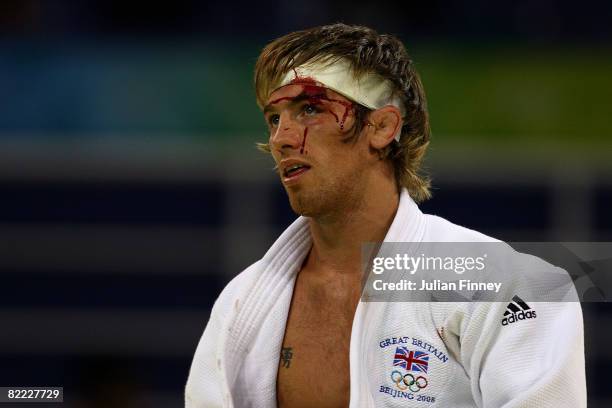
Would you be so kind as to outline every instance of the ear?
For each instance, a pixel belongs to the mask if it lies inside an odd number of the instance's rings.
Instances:
[[[383,149],[393,141],[396,134],[400,129],[402,125],[401,113],[397,107],[389,105],[376,110],[370,113],[369,118],[369,126],[374,130],[371,130],[369,139],[371,147],[377,150]]]

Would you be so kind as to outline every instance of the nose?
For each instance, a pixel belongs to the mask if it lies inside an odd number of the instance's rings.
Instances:
[[[299,149],[301,142],[301,125],[290,116],[289,112],[283,112],[280,116],[278,125],[270,137],[270,143],[273,149],[280,151],[288,149]]]

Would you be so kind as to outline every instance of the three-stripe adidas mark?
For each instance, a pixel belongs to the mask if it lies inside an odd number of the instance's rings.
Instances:
[[[512,302],[507,305],[507,309],[504,314],[504,318],[502,320],[502,325],[505,326],[517,322],[521,320],[530,319],[536,318],[536,313],[529,305],[516,295],[512,298]]]

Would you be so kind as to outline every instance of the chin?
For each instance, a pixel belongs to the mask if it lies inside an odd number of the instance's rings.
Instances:
[[[308,217],[312,215],[312,206],[308,205],[308,201],[301,197],[297,194],[293,192],[288,192],[289,202],[292,209],[297,215],[305,216]]]
[[[307,194],[303,191],[299,191],[291,190],[287,189],[286,191],[288,196],[290,205],[293,211],[298,215],[308,217],[312,217],[316,216],[320,213],[322,201],[321,198],[317,199],[311,194]]]
[[[284,186],[292,209],[296,214],[307,217],[316,218],[324,218],[328,216],[350,208],[357,200],[355,183],[341,183],[329,182],[314,185],[312,183],[289,186]]]

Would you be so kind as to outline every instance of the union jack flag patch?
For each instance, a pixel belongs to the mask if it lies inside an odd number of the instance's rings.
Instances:
[[[428,353],[420,351],[414,351],[410,350],[406,347],[401,346],[396,348],[393,362],[393,366],[401,367],[409,371],[411,371],[427,373],[428,365],[429,361],[429,357]]]

